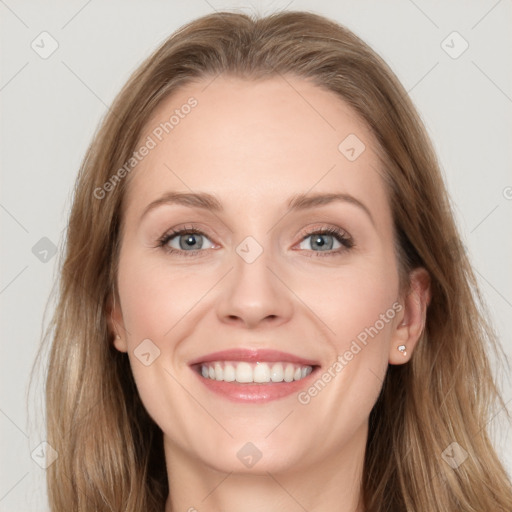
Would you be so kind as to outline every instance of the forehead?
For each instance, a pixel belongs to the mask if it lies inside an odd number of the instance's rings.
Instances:
[[[300,193],[340,192],[356,195],[380,208],[386,208],[387,201],[381,174],[382,165],[377,154],[376,141],[365,123],[349,105],[338,96],[303,79],[289,76],[278,76],[256,81],[221,75],[184,86],[169,97],[155,110],[139,140],[137,147],[145,145],[151,148],[130,174],[127,196],[127,217],[143,210],[146,205],[167,191],[198,191],[210,193],[231,204],[235,211],[269,212],[274,204],[280,208],[288,197]]]

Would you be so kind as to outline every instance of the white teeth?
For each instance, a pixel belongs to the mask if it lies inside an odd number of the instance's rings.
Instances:
[[[253,372],[250,364],[246,362],[239,362],[236,367],[236,381],[242,383],[253,382]]]
[[[223,379],[226,382],[231,382],[235,381],[235,369],[233,365],[228,363],[227,362],[224,366],[224,370]]]
[[[287,364],[285,368],[284,375],[284,381],[286,382],[290,382],[294,380],[294,376],[295,370],[294,366],[291,364]],[[300,369],[298,366],[297,370],[300,375]]]
[[[255,368],[254,369],[253,378],[254,382],[261,383],[269,382],[270,380],[270,369],[268,364],[257,363]]]
[[[239,362],[230,362],[216,361],[202,364],[200,370],[203,377],[209,379],[228,382],[249,383],[290,382],[303,379],[311,373],[313,369],[312,366],[299,365],[285,362],[268,363],[262,362],[251,363],[243,361]]]
[[[223,380],[223,369],[220,363],[216,363],[214,367],[215,371],[215,379],[219,381]]]
[[[270,379],[274,382],[282,382],[284,378],[284,376],[283,367],[281,363],[275,363],[272,367],[270,371]]]

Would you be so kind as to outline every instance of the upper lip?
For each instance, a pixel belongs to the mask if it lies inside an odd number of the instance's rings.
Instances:
[[[277,351],[272,349],[251,349],[238,348],[234,349],[229,349],[215,352],[196,358],[189,362],[189,365],[193,365],[203,363],[215,361],[236,361],[259,362],[289,362],[307,366],[316,366],[320,365],[317,361],[303,358],[293,354],[281,351]]]

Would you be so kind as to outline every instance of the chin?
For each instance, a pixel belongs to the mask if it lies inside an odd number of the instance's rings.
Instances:
[[[307,451],[303,445],[294,450],[290,443],[286,443],[281,439],[270,440],[261,434],[251,437],[247,435],[233,438],[226,436],[224,440],[213,439],[205,445],[203,440],[200,446],[193,448],[195,459],[206,466],[223,473],[235,473],[257,475],[267,475],[267,473],[278,473],[296,469],[306,461]]]

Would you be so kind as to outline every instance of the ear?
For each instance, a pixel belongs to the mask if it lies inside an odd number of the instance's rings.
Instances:
[[[128,348],[127,349],[126,331],[124,327],[124,323],[119,298],[116,298],[116,292],[112,291],[107,300],[107,305],[106,309],[108,329],[113,338],[113,343],[116,349],[122,352],[127,352]]]
[[[398,318],[392,338],[390,347],[389,358],[389,364],[402,364],[408,362],[425,327],[427,307],[431,298],[430,277],[426,269],[421,267],[413,270],[409,276],[409,287],[407,293],[401,302],[403,306],[401,313],[401,318]],[[405,347],[405,350],[398,350],[400,346]]]

